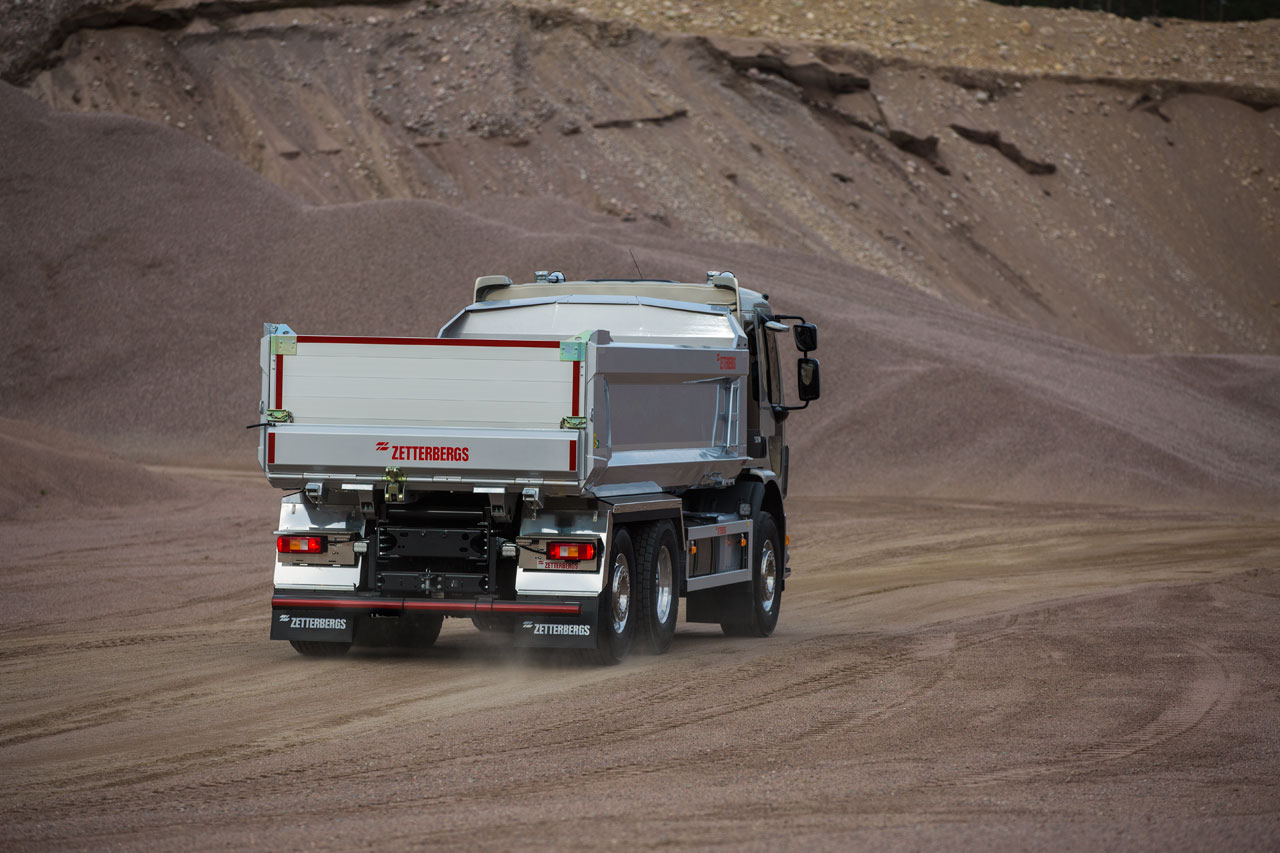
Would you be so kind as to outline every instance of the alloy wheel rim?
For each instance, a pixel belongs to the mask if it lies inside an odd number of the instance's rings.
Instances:
[[[762,596],[762,607],[767,612],[772,610],[776,594],[777,574],[776,559],[772,541],[766,540],[762,549],[761,566]]]
[[[625,629],[629,617],[630,605],[630,575],[628,562],[624,554],[617,554],[613,565],[611,587],[612,617],[614,634],[621,634]]]
[[[658,572],[657,577],[657,594],[656,598],[657,614],[659,623],[665,623],[670,615],[673,598],[674,581],[673,574],[673,562],[670,550],[664,547],[659,552],[657,563]]]

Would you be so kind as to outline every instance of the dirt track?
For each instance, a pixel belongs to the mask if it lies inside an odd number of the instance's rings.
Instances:
[[[364,652],[336,661],[306,660],[266,638],[270,586],[268,520],[277,496],[253,477],[203,482],[185,503],[107,511],[69,533],[63,523],[4,522],[0,721],[0,846],[14,848],[429,847],[777,847],[1103,846],[1275,849],[1280,841],[1275,777],[1280,764],[1279,660],[1280,530],[1275,520],[1133,509],[861,499],[794,500],[793,567],[779,631],[771,640],[730,640],[708,626],[682,626],[671,654],[602,669],[555,657],[518,657],[465,622],[449,621],[436,649],[420,655]]]

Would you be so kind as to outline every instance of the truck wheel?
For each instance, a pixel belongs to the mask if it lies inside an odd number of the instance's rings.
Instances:
[[[383,648],[404,648],[419,649],[432,647],[439,636],[444,618],[442,614],[429,613],[389,617],[366,616],[357,625],[354,645],[362,647]]]
[[[510,634],[514,633],[516,625],[515,621],[509,618],[487,614],[479,614],[471,617],[472,624],[483,633],[501,633]]]
[[[327,642],[290,640],[292,647],[299,653],[305,656],[316,657],[336,657],[344,655],[349,651],[351,644],[343,642]]]
[[[401,616],[402,623],[397,645],[405,648],[422,649],[433,647],[440,634],[444,618],[444,614],[434,613]]]
[[[781,582],[784,557],[776,524],[770,514],[762,511],[755,519],[753,543],[754,547],[752,578],[750,584],[738,584],[727,591],[722,611],[721,627],[725,634],[732,636],[768,637],[774,630],[779,616],[781,600]]]
[[[635,630],[636,557],[629,532],[624,526],[615,531],[610,549],[604,588],[598,605],[596,661],[609,666],[621,662],[630,651]]]
[[[662,520],[646,526],[638,535],[636,576],[638,589],[635,598],[636,631],[644,650],[654,654],[662,654],[668,650],[675,632],[678,615],[682,549],[678,543],[674,526],[670,521]]]

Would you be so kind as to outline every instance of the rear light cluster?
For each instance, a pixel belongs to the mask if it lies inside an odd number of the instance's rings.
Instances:
[[[277,552],[283,554],[303,553],[312,554],[318,554],[324,551],[325,542],[323,537],[307,536],[292,536],[282,535],[277,537]]]
[[[595,559],[595,543],[585,542],[553,542],[548,544],[546,551],[548,559],[566,561],[582,561]]]

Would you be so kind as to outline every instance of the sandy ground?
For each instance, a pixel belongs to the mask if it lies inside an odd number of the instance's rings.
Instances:
[[[1279,660],[1280,524],[1273,518],[1119,508],[861,498],[792,501],[793,567],[778,632],[768,640],[727,639],[709,626],[682,625],[670,654],[603,669],[552,656],[520,656],[460,620],[448,622],[436,648],[417,655],[366,651],[336,661],[308,660],[267,639],[270,514],[277,496],[253,477],[227,475],[198,482],[190,498],[91,514],[74,528],[48,520],[3,523],[0,730],[0,842],[6,849],[286,847],[691,847],[768,848],[1098,847],[1276,849],[1280,836],[1275,777],[1280,761]]]
[[[869,4],[687,3],[653,14],[621,2],[348,4],[173,0],[139,2],[0,3],[0,377],[0,849],[373,848],[1280,849],[1280,435],[1279,146],[1276,23],[1220,27],[921,0]],[[692,279],[723,268],[821,323],[825,398],[791,423],[793,575],[778,632],[768,640],[727,639],[710,626],[683,625],[670,654],[602,670],[562,656],[518,654],[459,621],[425,654],[357,652],[341,660],[308,660],[267,639],[276,494],[251,467],[262,321],[342,334],[430,334],[466,301],[474,275],[562,268],[569,276],[630,275]]]

